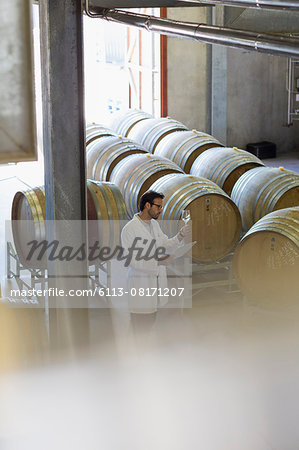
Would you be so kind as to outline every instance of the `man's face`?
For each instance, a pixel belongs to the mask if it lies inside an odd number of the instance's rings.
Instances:
[[[148,213],[151,218],[157,220],[160,215],[162,212],[162,202],[163,202],[161,198],[155,198],[151,204],[149,203],[150,206],[148,210]]]

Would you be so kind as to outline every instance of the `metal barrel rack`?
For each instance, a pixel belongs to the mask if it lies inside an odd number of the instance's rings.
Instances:
[[[15,279],[17,286],[20,291],[36,289],[39,284],[39,288],[44,291],[48,288],[48,275],[47,270],[35,269],[24,267],[21,263],[17,253],[12,243],[8,241],[6,244],[6,273],[7,279]],[[111,264],[109,260],[104,262],[100,262],[89,266],[88,277],[93,288],[98,287],[111,289]]]
[[[193,263],[192,267],[193,279],[194,280],[192,285],[193,289],[193,297],[199,292],[203,289],[207,288],[220,287],[225,287],[227,293],[239,292],[239,289],[235,286],[236,282],[233,275],[232,264],[233,256],[233,252],[232,252],[224,258],[218,261],[211,262],[205,263]]]

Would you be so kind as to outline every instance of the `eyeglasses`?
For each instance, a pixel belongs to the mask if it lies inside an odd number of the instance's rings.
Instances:
[[[153,203],[151,203],[151,205],[154,205],[158,207],[158,209],[163,209],[163,207],[164,206]]]

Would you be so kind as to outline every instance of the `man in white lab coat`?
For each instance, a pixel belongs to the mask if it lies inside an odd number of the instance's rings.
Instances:
[[[140,212],[133,217],[131,221],[126,224],[122,231],[121,238],[123,248],[128,252],[134,247],[133,256],[128,267],[127,278],[127,288],[129,303],[129,309],[131,314],[151,314],[157,311],[158,306],[162,306],[167,303],[168,296],[163,296],[164,290],[167,286],[166,266],[175,258],[171,254],[181,245],[185,235],[190,232],[190,225],[185,225],[176,236],[169,238],[163,233],[157,220],[162,212],[164,194],[153,191],[148,191],[142,195],[140,202]],[[150,255],[151,257],[142,258],[146,255]]]

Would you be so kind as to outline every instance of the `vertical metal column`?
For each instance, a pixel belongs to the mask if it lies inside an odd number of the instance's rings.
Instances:
[[[212,47],[212,102],[211,125],[211,134],[223,144],[225,145],[227,141],[227,47],[214,45]],[[224,27],[224,6],[217,6],[213,11],[213,23]]]
[[[161,117],[166,117],[168,114],[168,110],[167,99],[168,101],[167,92],[167,36],[161,34],[160,39],[160,70],[161,76],[160,81],[161,99],[161,103],[160,107],[161,111]],[[167,18],[167,8],[160,8],[160,18]]]
[[[46,216],[48,220],[81,220],[86,218],[86,193],[84,117],[83,74],[83,20],[81,0],[40,0],[41,59],[42,67],[43,112],[44,116],[43,129],[45,169]]]
[[[61,234],[56,221],[63,221],[63,229],[71,230],[71,221],[76,220],[86,221],[86,183],[85,150],[84,89],[83,78],[83,17],[81,0],[40,0],[41,65],[42,73],[43,117],[43,132],[45,167],[45,183],[46,215],[47,221],[56,220],[53,227],[47,227],[47,239],[59,238]],[[84,343],[88,337],[88,308],[76,305],[77,298],[72,299],[72,303],[67,303],[71,298],[51,298],[49,313],[50,342],[54,348],[75,347]],[[48,272],[54,281],[53,285],[60,288],[68,285],[67,281],[60,278],[62,263],[57,261],[48,264]],[[71,279],[72,287],[84,289],[86,279]],[[81,240],[86,243],[86,225],[83,221]],[[85,260],[82,264],[82,272],[83,277],[87,275],[87,264]]]
[[[212,134],[212,45],[207,43],[206,48],[206,127],[205,129],[207,133]],[[213,21],[212,14],[212,7],[207,6],[206,11],[206,23],[211,26]]]

